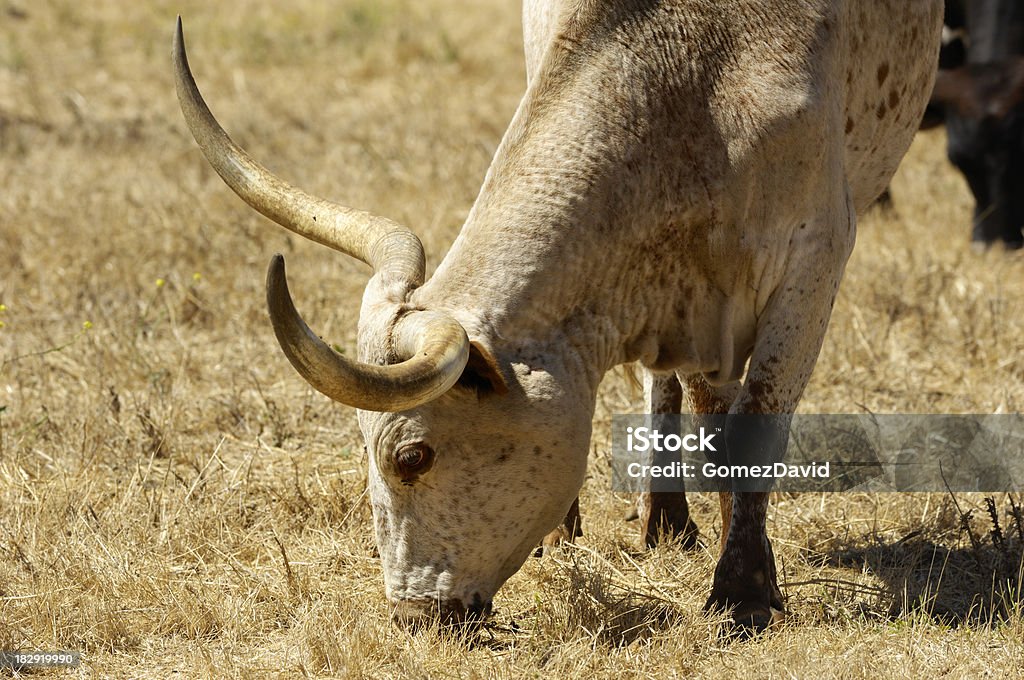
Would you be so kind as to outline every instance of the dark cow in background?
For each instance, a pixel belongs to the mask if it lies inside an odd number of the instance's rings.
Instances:
[[[940,69],[924,127],[944,121],[947,126],[949,159],[963,174],[976,200],[972,238],[978,245],[989,246],[1001,241],[1007,248],[1016,249],[1024,246],[1024,109],[1024,3],[1020,0],[948,0],[946,10],[947,39],[940,61]]]
[[[966,21],[964,0],[946,0],[944,11],[944,26],[942,44],[940,49],[939,64],[939,69],[953,69],[962,66],[966,61]]]

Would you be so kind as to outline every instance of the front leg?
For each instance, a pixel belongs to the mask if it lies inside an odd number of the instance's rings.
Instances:
[[[646,491],[639,495],[637,511],[641,521],[641,531],[644,545],[649,548],[656,546],[661,540],[679,537],[682,547],[689,549],[696,547],[699,533],[697,526],[690,518],[685,491],[681,489],[677,491]],[[644,369],[644,390],[647,413],[654,414],[677,415],[681,412],[682,388],[675,374],[657,374]]]
[[[852,243],[854,216],[847,199],[814,228],[809,223],[791,245],[795,249],[781,286],[774,292],[761,315],[747,375],[726,424],[726,450],[729,464],[766,464],[782,460],[787,448],[789,423],[817,360],[841,277]],[[762,630],[784,612],[772,548],[766,533],[768,489],[751,489],[732,481],[731,520],[721,555],[715,570],[712,591],[704,608],[711,610],[732,609],[735,622],[744,629]]]
[[[778,585],[776,568],[772,547],[765,530],[769,496],[767,492],[722,493],[723,519],[728,511],[729,523],[720,558],[715,570],[712,591],[705,605],[706,610],[723,611],[731,608],[733,619],[740,628],[757,631],[762,630],[783,617],[785,609]]]

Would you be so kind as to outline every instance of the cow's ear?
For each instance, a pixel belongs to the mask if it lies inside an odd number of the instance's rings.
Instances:
[[[493,354],[483,344],[471,340],[469,359],[461,377],[458,382],[459,385],[476,390],[478,394],[492,394],[505,395],[509,390],[504,377]]]

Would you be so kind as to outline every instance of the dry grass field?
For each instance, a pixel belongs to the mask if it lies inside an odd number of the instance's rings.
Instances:
[[[193,70],[214,112],[241,144],[278,173],[306,189],[405,222],[421,235],[432,268],[456,235],[524,85],[518,3],[390,0],[256,2],[0,0],[0,375],[0,649],[70,649],[85,656],[79,669],[47,672],[63,677],[641,677],[960,678],[1024,676],[1024,617],[1019,589],[1021,536],[1006,495],[992,497],[1002,544],[981,495],[777,494],[769,518],[790,615],[781,627],[750,641],[724,639],[721,618],[703,615],[718,539],[716,498],[695,495],[692,503],[705,545],[691,553],[671,544],[642,552],[636,524],[623,521],[632,499],[609,491],[609,414],[642,411],[640,394],[620,370],[602,386],[589,476],[581,496],[585,537],[543,559],[533,559],[497,594],[494,620],[473,636],[433,629],[414,635],[391,624],[364,491],[366,472],[354,411],[320,397],[297,376],[279,350],[263,308],[263,276],[271,253],[285,252],[298,305],[316,330],[351,349],[366,267],[285,233],[244,206],[214,175],[185,128],[174,93],[169,54],[175,14],[183,14]],[[962,180],[945,164],[942,130],[920,134],[893,185],[895,208],[865,216],[820,361],[801,408],[810,413],[988,413],[1024,411],[1024,256],[1002,252],[971,253],[967,241],[971,202]]]

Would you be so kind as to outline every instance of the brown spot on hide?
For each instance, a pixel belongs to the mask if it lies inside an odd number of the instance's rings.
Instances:
[[[745,386],[747,391],[753,402],[754,408],[751,412],[760,413],[771,413],[774,401],[771,397],[774,392],[774,386],[769,383],[758,380],[749,380]]]
[[[879,65],[877,72],[877,80],[879,85],[883,84],[887,78],[890,68],[888,62],[884,62]]]
[[[692,376],[687,378],[687,395],[692,413],[699,414],[719,414],[728,412],[731,404],[720,398],[703,376]]]

